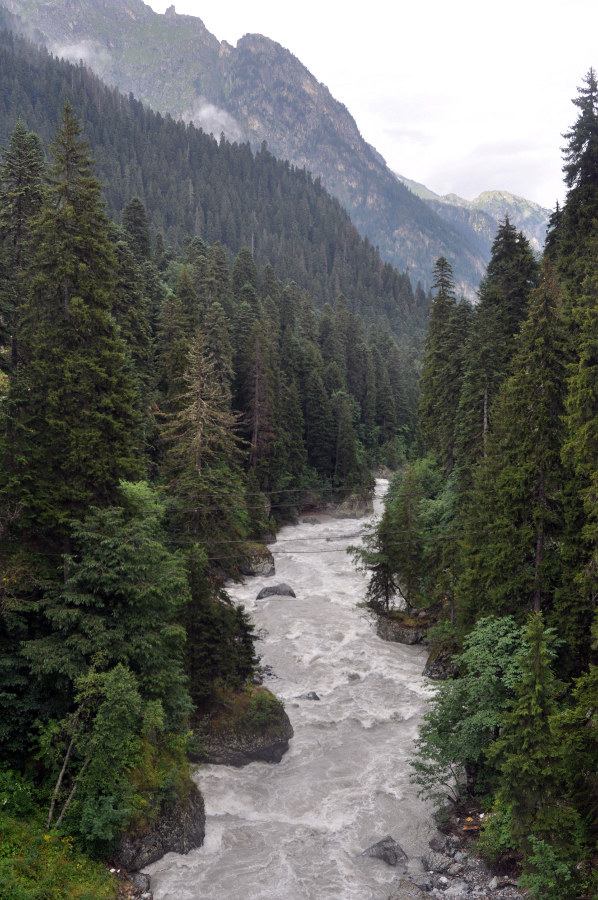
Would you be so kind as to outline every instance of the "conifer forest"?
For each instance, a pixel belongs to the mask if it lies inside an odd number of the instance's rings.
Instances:
[[[587,900],[598,895],[598,153],[598,80],[591,69],[578,92],[564,152],[566,201],[554,210],[541,259],[507,218],[500,224],[475,305],[456,296],[450,259],[437,259],[430,294],[383,260],[317,179],[260,149],[219,139],[157,113],[107,87],[84,67],[67,64],[5,30],[0,33],[0,860],[0,900],[118,897],[106,865],[127,831],[148,827],[160,811],[189,796],[189,758],[197,758],[206,720],[246,691],[250,708],[267,716],[269,702],[250,687],[259,664],[252,621],[226,592],[284,524],[295,521],[305,505],[372,495],[375,471],[393,472],[382,515],[352,556],[370,576],[365,601],[378,616],[406,623],[424,617],[432,656],[444,661],[445,679],[436,683],[411,762],[414,781],[445,815],[448,794],[455,805],[473,803],[485,814],[477,849],[496,871],[516,872],[522,887],[539,900]]]

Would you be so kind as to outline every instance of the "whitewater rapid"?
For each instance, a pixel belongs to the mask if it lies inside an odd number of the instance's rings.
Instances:
[[[367,578],[356,569],[345,547],[359,543],[366,519],[339,520],[319,515],[317,524],[308,521],[282,529],[272,550],[276,567],[276,576],[248,578],[245,584],[229,588],[230,596],[249,611],[261,638],[255,648],[276,676],[265,684],[283,700],[295,732],[288,751],[279,764],[253,763],[241,769],[211,765],[199,767],[194,777],[205,798],[207,818],[205,846],[184,856],[169,854],[149,868],[155,900],[372,900],[386,900],[396,876],[394,869],[380,860],[359,856],[363,850],[390,833],[410,856],[420,856],[434,831],[430,807],[418,798],[410,782],[408,761],[430,690],[421,674],[427,654],[421,649],[379,640],[369,613],[356,605],[364,597]],[[262,587],[287,582],[298,596],[255,599]],[[375,514],[379,513],[386,482],[378,481]],[[321,700],[297,699],[313,690]]]

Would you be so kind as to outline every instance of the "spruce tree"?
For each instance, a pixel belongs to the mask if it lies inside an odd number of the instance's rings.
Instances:
[[[44,193],[43,176],[46,168],[41,143],[36,134],[28,132],[23,122],[18,120],[11,135],[8,147],[3,150],[4,159],[0,172],[0,239],[5,246],[6,275],[0,287],[0,345],[10,342],[10,352],[6,361],[8,370],[14,373],[18,362],[18,351],[21,310],[24,302],[26,287],[24,277],[28,261],[26,247],[32,220],[39,213]]]
[[[419,418],[423,450],[434,450],[444,462],[446,470],[450,471],[453,465],[455,437],[454,433],[456,413],[461,385],[461,355],[465,336],[457,331],[459,321],[451,266],[444,257],[440,257],[435,264],[433,289],[435,293],[431,309],[422,370]]]
[[[531,294],[529,313],[517,341],[517,351],[513,359],[513,374],[503,385],[494,409],[494,427],[488,442],[487,458],[479,463],[476,486],[464,508],[464,572],[460,587],[462,606],[474,605],[480,613],[513,614],[521,620],[528,610],[552,605],[560,577],[556,556],[549,550],[561,537],[563,526],[562,494],[564,475],[561,460],[562,427],[565,387],[565,341],[561,318],[560,291],[552,270],[547,267],[543,284]]]
[[[556,709],[555,698],[559,688],[551,667],[554,651],[554,635],[545,629],[542,613],[531,613],[524,634],[527,647],[520,659],[522,678],[515,686],[515,697],[510,708],[504,715],[500,736],[488,750],[488,756],[498,766],[499,778],[494,816],[487,827],[489,832],[497,828],[507,832],[511,848],[524,851],[524,868],[529,870],[528,859],[532,856],[533,844],[531,837],[548,842],[564,855],[575,855],[578,820],[575,812],[564,800],[564,748],[559,743],[555,720]],[[559,896],[572,898],[576,894],[563,891]]]
[[[114,501],[120,478],[139,473],[139,431],[133,384],[125,350],[112,314],[117,263],[108,238],[108,225],[87,144],[70,106],[66,103],[56,138],[51,147],[50,194],[31,230],[32,255],[28,273],[29,289],[22,322],[23,375],[14,387],[13,408],[19,411],[13,470],[4,472],[2,490],[12,491],[23,508],[20,524],[30,536],[37,534],[63,539],[68,535],[70,518],[83,516],[90,504],[102,505]]]
[[[149,261],[151,257],[151,239],[148,216],[144,205],[139,197],[134,197],[124,207],[121,220],[126,239],[130,246],[132,252],[137,261]]]

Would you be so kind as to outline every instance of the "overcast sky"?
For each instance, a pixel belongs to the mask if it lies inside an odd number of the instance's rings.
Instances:
[[[590,66],[598,68],[598,1],[586,0],[503,0],[500,6],[473,0],[394,0],[377,0],[356,4],[308,0],[295,4],[272,0],[175,0],[176,11],[200,17],[210,32],[234,45],[245,32],[261,33],[287,47],[352,113],[364,138],[380,152],[393,170],[441,194],[452,192],[471,200],[483,190],[508,190],[551,208],[563,198],[561,136],[575,120],[576,108],[570,103]],[[163,13],[170,2],[151,0],[150,6]]]

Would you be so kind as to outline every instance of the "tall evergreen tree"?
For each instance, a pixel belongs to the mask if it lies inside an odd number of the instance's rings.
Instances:
[[[81,126],[66,103],[57,135],[51,149],[54,158],[50,173],[50,195],[32,229],[32,252],[27,303],[23,311],[22,350],[26,365],[15,389],[21,394],[14,398],[19,417],[13,471],[4,472],[2,489],[12,491],[23,507],[21,525],[31,535],[38,533],[66,538],[70,518],[82,516],[91,503],[101,505],[115,500],[119,478],[140,472],[138,419],[134,408],[135,394],[123,344],[111,313],[114,297],[116,262],[108,237],[108,222],[100,197],[100,185],[94,177],[87,143],[81,136]]]
[[[564,481],[561,453],[565,384],[564,334],[561,320],[560,291],[552,270],[547,267],[543,284],[531,294],[529,313],[517,341],[517,351],[513,359],[513,374],[503,385],[494,409],[494,428],[489,440],[487,458],[479,464],[475,489],[465,507],[464,572],[460,587],[462,608],[473,604],[478,614],[517,615],[521,619],[530,608],[539,611],[542,606],[551,606],[560,577],[555,554],[548,549],[561,537],[563,526],[561,498]]]
[[[577,120],[565,135],[567,143],[564,149],[565,163],[563,169],[568,190],[564,204],[557,218],[553,218],[550,246],[556,246],[556,263],[569,299],[574,301],[580,290],[584,279],[592,267],[592,258],[588,251],[588,240],[595,236],[598,213],[598,83],[594,69],[590,68],[583,80],[582,86],[578,88],[578,96],[572,101],[579,111]]]
[[[433,289],[435,293],[430,314],[421,381],[421,394],[419,412],[422,445],[425,450],[435,450],[443,460],[448,471],[452,468],[454,456],[454,434],[455,420],[461,384],[461,369],[460,362],[464,336],[456,332],[458,318],[451,264],[442,256],[435,264]]]
[[[10,351],[6,363],[8,370],[14,373],[18,362],[18,351],[21,310],[25,297],[26,243],[33,218],[39,213],[44,191],[43,179],[45,164],[41,143],[36,134],[29,132],[20,119],[12,132],[8,147],[4,149],[4,158],[0,173],[0,239],[5,247],[6,256],[5,261],[6,273],[0,286],[0,348],[5,342],[10,344]]]

